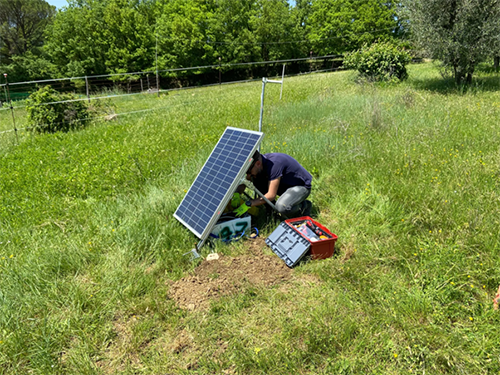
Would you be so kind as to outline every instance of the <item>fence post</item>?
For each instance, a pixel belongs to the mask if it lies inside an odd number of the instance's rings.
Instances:
[[[144,89],[143,91],[143,80],[144,79],[140,78],[141,89],[141,93],[143,93]]]
[[[17,130],[15,122],[15,118],[14,109],[12,105],[12,103],[10,95],[9,85],[7,77],[7,76],[6,72],[4,75],[6,83],[6,87],[8,96],[8,99],[12,115],[14,131],[15,131],[16,139],[19,146],[19,142]]]
[[[156,66],[156,76],[157,92],[157,96],[159,99],[160,93],[159,79],[158,66],[158,37],[156,33],[155,32],[156,44],[155,60]]]
[[[86,88],[86,93],[88,100],[89,104],[90,102],[89,87],[88,78],[89,77],[85,76]]]
[[[217,58],[219,59],[219,85],[221,85],[221,57]]]
[[[157,96],[159,99],[160,93],[160,89],[159,78],[158,71],[156,72],[157,88]]]

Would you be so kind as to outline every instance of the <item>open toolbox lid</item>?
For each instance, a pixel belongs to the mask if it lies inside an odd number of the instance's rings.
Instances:
[[[311,243],[303,237],[285,222],[282,222],[271,235],[269,235],[265,241],[268,246],[270,246],[274,253],[280,257],[290,267],[295,266],[308,251],[311,245]]]

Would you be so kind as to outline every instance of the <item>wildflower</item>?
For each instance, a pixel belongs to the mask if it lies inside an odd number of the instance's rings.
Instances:
[[[394,353],[394,358],[397,358],[398,356],[398,354]]]
[[[469,317],[470,321],[473,321],[473,317]]]
[[[255,353],[258,354],[262,349],[257,347],[255,348],[254,349]]]

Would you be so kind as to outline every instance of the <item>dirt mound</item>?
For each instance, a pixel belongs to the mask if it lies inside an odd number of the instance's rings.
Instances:
[[[194,270],[194,274],[183,278],[172,284],[169,293],[169,297],[176,301],[179,307],[190,310],[205,309],[210,305],[210,299],[216,299],[222,296],[238,293],[249,286],[270,286],[289,279],[293,273],[277,255],[265,255],[262,250],[266,246],[262,237],[249,241],[249,250],[247,254],[235,257],[221,256],[218,260],[204,261]]]

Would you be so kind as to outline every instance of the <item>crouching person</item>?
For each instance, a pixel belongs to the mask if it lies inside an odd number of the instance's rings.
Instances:
[[[278,198],[275,204],[276,209],[286,219],[302,216],[310,216],[312,204],[307,198],[311,193],[312,176],[302,165],[292,157],[286,154],[278,153],[260,154],[257,150],[253,156],[253,161],[247,172],[246,179],[252,181],[254,185],[269,201],[273,202]],[[251,208],[262,205],[267,202],[259,196],[258,198],[247,201],[234,210],[237,216],[241,216]],[[244,190],[244,184],[237,189],[241,192]]]

